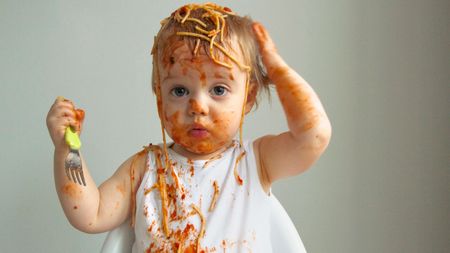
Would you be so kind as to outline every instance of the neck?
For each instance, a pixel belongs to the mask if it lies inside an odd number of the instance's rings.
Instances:
[[[208,160],[214,157],[228,149],[233,142],[232,139],[230,142],[223,146],[219,149],[213,152],[206,154],[201,154],[193,152],[190,151],[181,146],[181,145],[174,143],[171,148],[177,153],[187,158],[188,159],[195,161],[196,160]]]

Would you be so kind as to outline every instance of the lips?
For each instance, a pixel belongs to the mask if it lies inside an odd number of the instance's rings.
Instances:
[[[202,138],[207,137],[209,133],[208,131],[203,125],[199,124],[193,124],[190,129],[189,132],[189,134],[193,137],[198,138]]]

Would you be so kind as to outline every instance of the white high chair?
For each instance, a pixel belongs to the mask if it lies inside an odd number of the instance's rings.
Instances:
[[[272,193],[270,197],[271,203],[271,229],[272,251],[276,253],[280,252],[285,253],[306,253],[306,251],[299,235],[294,225],[286,212],[275,196]],[[130,253],[131,251],[134,240],[134,231],[130,228],[128,220],[120,226],[108,233],[101,250],[101,253]]]

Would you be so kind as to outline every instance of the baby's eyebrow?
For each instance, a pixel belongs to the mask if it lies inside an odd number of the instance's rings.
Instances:
[[[226,75],[221,74],[223,73],[218,72],[214,72],[214,77],[217,78],[226,78]]]
[[[161,79],[161,82],[164,82],[168,80],[175,79],[176,79],[176,77],[169,75],[166,76]]]

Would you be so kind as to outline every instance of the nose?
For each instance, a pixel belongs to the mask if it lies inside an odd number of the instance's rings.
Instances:
[[[204,116],[208,115],[209,111],[208,107],[205,101],[200,98],[194,98],[189,100],[189,115],[194,116]]]

